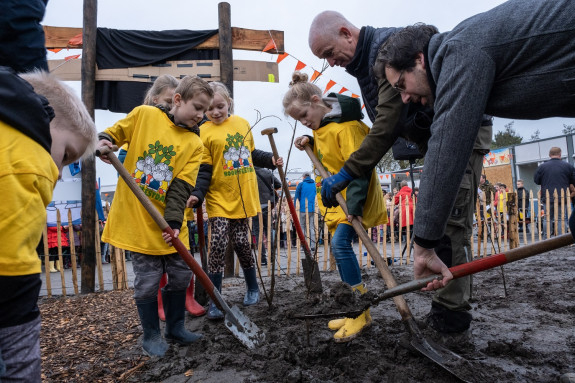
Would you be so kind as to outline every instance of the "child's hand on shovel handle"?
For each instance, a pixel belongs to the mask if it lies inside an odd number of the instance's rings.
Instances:
[[[422,291],[430,291],[445,287],[448,282],[453,279],[453,275],[446,265],[440,260],[433,249],[426,249],[414,243],[414,279],[420,279],[433,274],[441,274],[444,279],[431,281]]]
[[[104,139],[102,139],[98,142],[97,149],[98,155],[100,159],[104,162],[108,164],[112,164],[108,158],[107,153],[112,152],[118,150],[118,147],[108,140]]]
[[[169,246],[173,246],[172,242],[173,240],[173,238],[178,238],[180,230],[178,229],[173,229],[174,236],[172,238],[172,235],[167,232],[163,231],[162,236],[164,240]]]

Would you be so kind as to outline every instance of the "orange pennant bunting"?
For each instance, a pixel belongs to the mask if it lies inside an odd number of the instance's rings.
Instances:
[[[80,56],[80,54],[76,55],[74,55],[65,57],[65,61],[67,61],[73,59],[78,59]]]
[[[81,33],[71,38],[68,42],[68,46],[81,46],[83,42],[82,33]]]
[[[404,173],[407,175],[405,176],[409,176],[409,172]]]
[[[347,91],[348,91],[348,89],[344,87],[342,87],[340,91],[337,93],[341,94]]]
[[[330,79],[323,93],[324,94],[328,92],[329,90],[330,89],[336,84],[335,81],[331,80]]]
[[[396,178],[396,174],[392,174],[393,178]]]
[[[361,108],[362,109],[366,108],[365,107],[365,104],[363,104]]]
[[[298,71],[304,68],[305,66],[306,68],[306,64],[298,60],[298,62],[295,68],[295,71]]]
[[[46,50],[50,51],[54,53],[57,53],[61,51],[63,49],[59,48],[54,48],[52,49],[48,49]]]
[[[386,174],[386,179],[389,179],[389,174]]]
[[[351,97],[354,98],[360,98],[360,96],[356,94],[352,93]]]
[[[276,61],[278,64],[286,58],[289,54],[287,52],[279,55],[278,56],[278,57]]]
[[[320,75],[321,77],[321,73],[316,70],[314,70],[314,72],[311,78],[310,82],[314,82]]]
[[[263,52],[266,52],[272,49],[277,49],[275,42],[272,40],[274,39],[270,39],[270,40],[267,44],[263,50]]]

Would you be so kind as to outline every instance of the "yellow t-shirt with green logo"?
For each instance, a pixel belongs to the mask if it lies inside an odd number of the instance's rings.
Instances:
[[[196,182],[198,170],[202,159],[203,147],[201,140],[195,133],[176,125],[159,108],[148,106],[139,106],[112,127],[105,130],[115,141],[118,146],[128,143],[130,148],[124,162],[124,166],[158,211],[164,215],[166,194],[173,179],[178,178],[194,186]],[[151,255],[164,255],[174,253],[174,248],[167,245],[163,240],[161,231],[124,181],[119,179],[115,195],[102,237],[103,241],[123,249]],[[188,247],[188,231],[184,220],[178,237]]]
[[[362,121],[350,121],[342,123],[330,123],[314,131],[314,150],[315,154],[326,170],[332,174],[336,174],[342,167],[351,154],[356,151],[370,130]],[[381,187],[374,169],[371,176],[367,197],[363,212],[362,225],[367,228],[387,223],[387,215]],[[342,223],[351,225],[341,207],[326,209],[321,202],[321,177],[316,169],[316,188],[320,213],[324,215],[329,230],[333,234],[338,224]],[[345,199],[347,189],[340,192]]]
[[[36,248],[40,240],[43,228],[46,224],[46,207],[51,201],[54,188],[58,178],[58,170],[48,151],[35,141],[7,124],[0,122],[0,134],[2,138],[2,145],[0,149],[0,192],[2,199],[0,206],[0,241],[2,248],[0,255],[0,276],[20,276],[41,273],[41,262],[36,252]]]
[[[204,156],[202,162],[213,166],[212,179],[205,199],[207,212],[209,217],[222,217],[232,219],[240,219],[255,216],[260,209],[256,174],[253,165],[251,153],[254,149],[254,142],[249,123],[244,119],[238,116],[232,115],[225,120],[221,125],[216,125],[209,121],[200,126],[200,136],[204,144]]]

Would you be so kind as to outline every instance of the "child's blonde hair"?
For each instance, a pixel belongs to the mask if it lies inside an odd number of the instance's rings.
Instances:
[[[321,100],[322,96],[322,92],[320,88],[314,84],[308,82],[308,74],[297,71],[292,74],[292,80],[290,83],[290,88],[284,96],[283,101],[284,113],[289,116],[289,109],[295,105],[303,105],[310,104],[313,96],[318,96]]]
[[[168,74],[164,74],[156,78],[153,84],[148,90],[145,96],[143,104],[148,105],[155,105],[153,99],[162,93],[166,88],[174,89],[178,86],[178,82],[176,78]]]
[[[32,85],[36,93],[46,97],[54,111],[56,117],[66,122],[65,124],[60,124],[57,126],[65,126],[68,131],[82,135],[88,143],[85,151],[81,157],[84,158],[92,156],[95,150],[97,142],[97,133],[95,123],[80,99],[75,93],[72,88],[68,86],[49,73],[44,71],[39,70],[31,72],[20,74],[22,78]]]
[[[180,94],[183,101],[188,101],[193,98],[195,94],[199,93],[203,93],[213,99],[214,94],[213,90],[208,83],[204,80],[197,76],[185,76],[179,83],[174,92]]]
[[[210,82],[210,85],[214,92],[215,95],[216,93],[220,95],[225,99],[229,106],[228,110],[230,114],[233,114],[233,99],[232,99],[229,91],[225,84],[215,81],[214,82]]]

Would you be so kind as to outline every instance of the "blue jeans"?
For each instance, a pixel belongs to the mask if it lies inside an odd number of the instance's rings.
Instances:
[[[352,245],[355,231],[351,225],[343,224],[339,224],[336,229],[332,239],[331,247],[341,279],[353,287],[361,283],[361,271],[355,254]]]

